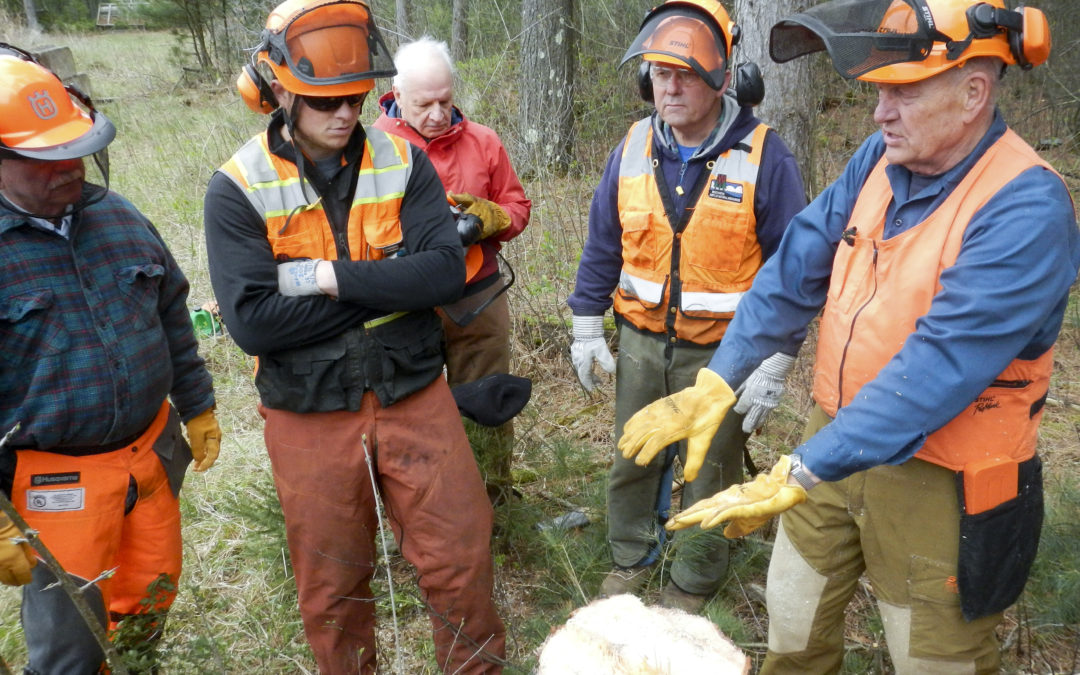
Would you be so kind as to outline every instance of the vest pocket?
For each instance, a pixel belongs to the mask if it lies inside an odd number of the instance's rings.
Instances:
[[[716,275],[709,273],[718,272],[730,273],[739,270],[744,258],[751,229],[751,216],[742,209],[733,209],[710,221],[693,220],[683,233],[681,254],[687,265],[696,269],[695,278],[705,283],[724,283],[730,281],[730,274]]]
[[[647,211],[628,210],[620,215],[622,230],[621,240],[623,259],[625,263],[642,269],[654,269],[657,265],[658,246],[656,228],[661,226],[670,229],[666,222],[653,224],[655,219],[652,213]]]
[[[440,374],[445,360],[442,322],[434,312],[426,311],[418,316],[414,313],[381,326],[373,331],[374,342],[380,347],[383,373],[382,381],[375,385],[375,391],[382,405],[386,406],[403,399],[428,385]]]
[[[261,356],[256,382],[263,404],[269,408],[287,410],[298,413],[339,411],[347,409],[346,338],[343,334],[317,344]]]

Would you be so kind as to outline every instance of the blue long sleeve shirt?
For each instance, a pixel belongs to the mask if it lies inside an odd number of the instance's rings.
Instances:
[[[595,316],[604,314],[613,302],[612,295],[618,283],[622,266],[622,226],[618,209],[618,182],[625,139],[612,151],[590,206],[588,235],[578,267],[575,287],[567,302],[575,315]],[[754,204],[756,234],[764,260],[773,254],[791,217],[806,205],[803,183],[796,160],[779,135],[770,130],[765,139]],[[695,205],[688,203],[691,189],[709,162],[735,145],[760,123],[749,107],[738,107],[731,95],[724,98],[725,108],[716,132],[684,163],[666,127],[653,114],[654,134],[653,156],[659,160],[675,212],[680,213]],[[732,116],[730,123],[725,123],[726,116]]]
[[[824,480],[835,480],[879,464],[898,464],[914,456],[929,435],[958,415],[1015,358],[1033,359],[1051,348],[1060,330],[1070,287],[1080,267],[1080,244],[1072,201],[1061,179],[1038,166],[1021,173],[976,214],[966,229],[956,263],[941,274],[941,289],[900,350],[850,404],[840,409],[834,420],[796,450],[809,470]],[[777,351],[796,354],[806,327],[825,304],[835,252],[867,176],[885,152],[880,131],[869,137],[853,156],[840,177],[792,221],[775,256],[764,265],[708,366],[737,388],[762,360]],[[912,174],[898,165],[886,169],[892,192],[884,237],[888,238],[917,225],[946,198],[980,157],[1008,128],[998,112],[990,128],[970,156],[911,195]]]

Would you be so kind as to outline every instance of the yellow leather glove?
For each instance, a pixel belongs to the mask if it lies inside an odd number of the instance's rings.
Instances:
[[[799,485],[787,484],[790,468],[790,456],[784,455],[769,472],[757,475],[753,481],[731,486],[711,497],[701,500],[670,519],[665,526],[668,530],[679,530],[699,523],[704,530],[714,527],[721,523],[730,521],[723,534],[729,538],[741,537],[763,525],[774,516],[806,500],[806,490]]]
[[[31,581],[31,570],[37,563],[37,558],[31,546],[26,542],[14,543],[12,538],[24,538],[23,534],[7,515],[0,513],[0,583],[11,586],[25,585]]]
[[[702,465],[714,434],[736,399],[731,389],[721,376],[705,367],[699,371],[694,385],[650,404],[636,413],[626,422],[618,446],[624,458],[629,459],[636,455],[636,465],[645,466],[664,448],[677,441],[687,438],[687,460],[683,470],[686,481],[694,481]]]
[[[454,193],[449,196],[460,209],[467,213],[477,216],[481,222],[481,231],[480,238],[484,239],[498,234],[509,228],[511,224],[510,216],[501,206],[489,200],[477,197],[468,193]]]
[[[202,472],[213,466],[219,456],[221,433],[213,406],[185,423],[193,458],[195,462],[194,471]]]

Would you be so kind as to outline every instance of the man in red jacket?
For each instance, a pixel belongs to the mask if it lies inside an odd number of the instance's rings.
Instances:
[[[427,152],[452,200],[463,211],[479,216],[481,224],[480,238],[467,253],[467,284],[461,301],[441,312],[447,343],[447,374],[450,387],[471,382],[487,375],[509,372],[509,310],[506,295],[502,292],[484,309],[469,320],[470,313],[501,286],[496,254],[503,244],[520,234],[528,222],[531,206],[498,136],[492,129],[467,119],[453,103],[454,68],[446,43],[425,36],[398,49],[394,59],[396,71],[392,91],[379,98],[381,113],[373,127],[399,136]],[[497,428],[491,443],[474,449],[493,501],[504,499],[512,483],[510,472],[513,437],[512,421]]]

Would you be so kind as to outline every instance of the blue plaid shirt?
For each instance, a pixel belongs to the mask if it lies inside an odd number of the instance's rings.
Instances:
[[[0,393],[0,435],[20,421],[21,428],[10,444],[48,449],[58,446],[105,445],[141,432],[150,422],[168,395],[185,422],[215,404],[211,378],[199,354],[187,307],[188,283],[156,229],[130,202],[111,192],[102,200],[73,217],[68,237],[44,229],[0,205]]]

